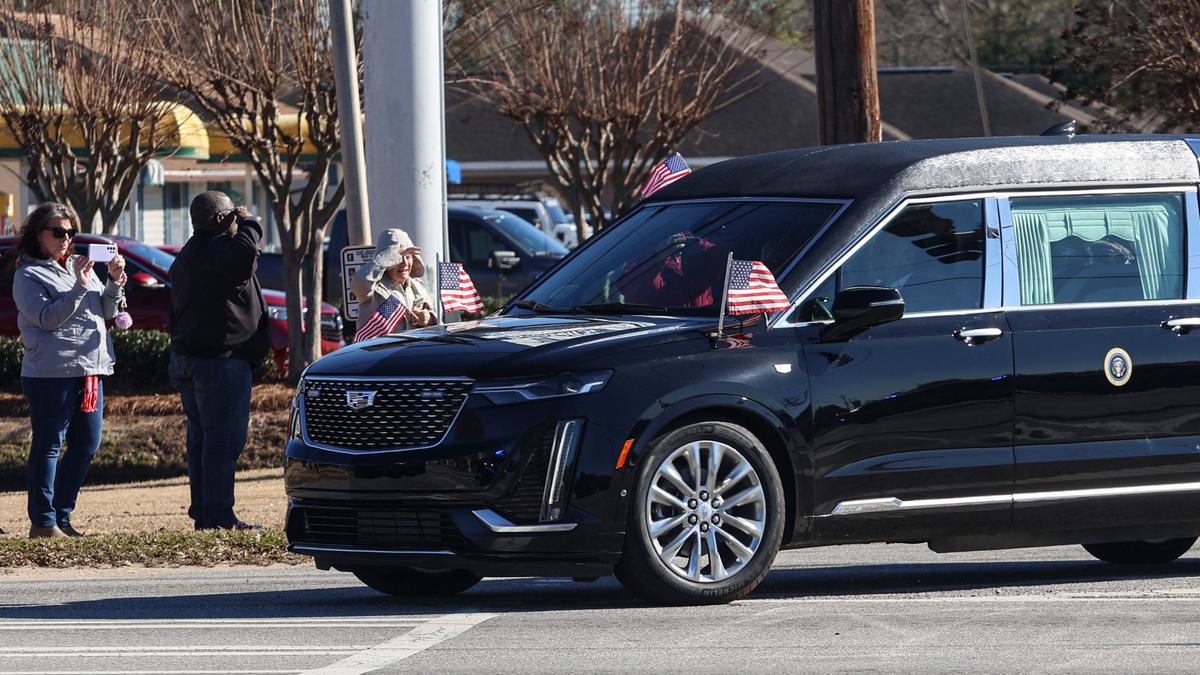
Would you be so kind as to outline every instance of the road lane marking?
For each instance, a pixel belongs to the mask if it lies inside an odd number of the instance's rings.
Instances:
[[[447,615],[430,620],[408,632],[393,639],[319,669],[306,671],[305,675],[358,675],[386,667],[463,633],[495,616],[489,613],[462,613]]]

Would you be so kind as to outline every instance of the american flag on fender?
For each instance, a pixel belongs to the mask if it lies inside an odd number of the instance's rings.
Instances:
[[[461,263],[439,263],[439,292],[443,307],[443,311],[451,311],[460,310],[471,313],[477,313],[483,311],[484,305],[470,277]]]
[[[375,338],[392,332],[409,311],[397,294],[393,293],[379,305],[374,314],[358,326],[354,337],[355,343]]]
[[[641,189],[641,194],[643,198],[647,197],[662,188],[690,174],[691,170],[680,153],[674,153],[655,166],[651,172],[646,182]]]
[[[745,261],[731,260],[727,312],[734,315],[771,312],[787,309],[790,305],[787,297],[778,286],[773,275],[761,261]]]

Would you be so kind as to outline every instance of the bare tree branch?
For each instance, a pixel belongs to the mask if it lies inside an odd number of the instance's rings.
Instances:
[[[343,186],[329,191],[330,170],[340,148],[327,2],[323,0],[157,0],[150,38],[160,57],[159,73],[187,94],[252,167],[269,198],[282,247],[289,322],[289,376],[294,382],[302,370],[320,354],[320,323],[322,246],[326,227],[343,199]],[[294,184],[299,173],[308,175],[303,185]],[[361,50],[361,26],[356,31],[356,44]],[[306,263],[312,275],[301,273]],[[301,311],[305,300],[310,312]]]

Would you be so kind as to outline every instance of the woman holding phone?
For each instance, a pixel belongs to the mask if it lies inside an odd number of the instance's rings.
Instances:
[[[30,410],[32,437],[27,473],[30,537],[82,536],[69,522],[78,494],[101,439],[103,395],[100,377],[113,373],[114,351],[105,323],[116,316],[123,295],[125,262],[118,254],[107,263],[109,283],[102,285],[92,270],[96,262],[71,253],[78,219],[68,205],[46,202],[32,211],[23,224],[12,294],[18,311],[18,324],[24,346],[21,381]],[[67,449],[60,462],[64,441]]]

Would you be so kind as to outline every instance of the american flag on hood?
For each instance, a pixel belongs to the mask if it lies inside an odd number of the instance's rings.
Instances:
[[[397,294],[393,293],[383,301],[372,315],[358,326],[354,339],[356,343],[391,333],[402,319],[407,315],[408,309]]]
[[[641,189],[641,194],[644,199],[662,188],[686,176],[692,172],[680,153],[674,153],[655,166],[651,172],[646,182]]]
[[[439,292],[444,312],[460,310],[471,313],[477,313],[483,311],[484,305],[469,275],[460,263],[439,263]]]
[[[730,265],[727,312],[734,315],[772,312],[787,309],[790,305],[787,296],[782,292],[770,270],[760,261],[746,261],[733,259]]]

